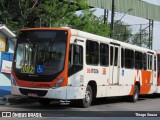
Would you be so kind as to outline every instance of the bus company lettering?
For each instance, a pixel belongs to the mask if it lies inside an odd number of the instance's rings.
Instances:
[[[99,73],[98,69],[96,69],[90,68],[92,69],[88,68],[87,69],[87,73],[94,73],[98,74]]]

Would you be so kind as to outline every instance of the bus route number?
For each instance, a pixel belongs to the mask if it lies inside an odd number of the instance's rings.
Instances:
[[[35,67],[33,66],[25,65],[23,66],[22,67],[21,72],[24,73],[28,73],[33,74],[35,71]]]

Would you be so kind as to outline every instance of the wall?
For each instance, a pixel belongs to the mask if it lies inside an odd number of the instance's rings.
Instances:
[[[3,96],[11,94],[10,89],[11,91],[11,86],[10,75],[12,74],[6,73],[2,73],[0,70],[0,97],[4,97]],[[7,41],[7,45],[6,52],[13,53],[14,51],[14,43],[15,39],[8,39]],[[0,37],[6,37],[4,34],[0,32]],[[0,57],[2,54],[2,52],[0,52]],[[1,60],[1,56],[0,58]]]

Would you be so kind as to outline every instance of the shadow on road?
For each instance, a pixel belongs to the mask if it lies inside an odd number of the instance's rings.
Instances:
[[[29,102],[28,103],[20,101],[22,102],[18,104],[19,103],[13,104],[15,103],[10,104],[9,107],[13,107],[14,109],[14,107],[18,108],[22,108],[30,110],[30,109],[35,110],[66,110],[74,108],[77,108],[78,106],[76,102],[71,102],[71,104],[69,105],[62,105],[58,102],[53,101],[51,104],[44,106],[45,105],[41,105],[35,100]],[[131,102],[128,99],[128,97],[111,97],[109,98],[103,98],[95,99],[92,104],[92,106],[104,105],[109,104],[122,103]],[[160,95],[156,94],[152,94],[154,95],[146,95],[140,96],[139,100],[137,101],[142,101],[148,99],[159,99],[160,97]]]

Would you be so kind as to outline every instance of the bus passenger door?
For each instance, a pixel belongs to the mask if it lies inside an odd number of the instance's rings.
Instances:
[[[119,83],[119,78],[120,66],[119,68],[120,63],[119,65],[120,55],[119,54],[120,46],[114,45],[111,44],[110,47],[110,82],[109,83],[113,85],[115,84],[116,85],[120,84]]]
[[[153,85],[154,73],[154,56],[152,54],[148,54],[148,70],[150,74],[148,74],[148,81],[147,81],[149,85]]]

